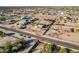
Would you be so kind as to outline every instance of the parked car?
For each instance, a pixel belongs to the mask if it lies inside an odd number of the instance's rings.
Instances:
[[[41,27],[44,28],[48,28],[49,25],[47,24],[45,24]]]

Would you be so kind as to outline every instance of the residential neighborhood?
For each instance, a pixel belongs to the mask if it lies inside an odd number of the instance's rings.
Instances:
[[[35,6],[31,7],[33,6],[29,6],[27,7],[0,7],[0,53],[79,53],[79,7],[77,6],[49,6],[51,7],[46,6],[42,7],[44,6],[39,7]]]

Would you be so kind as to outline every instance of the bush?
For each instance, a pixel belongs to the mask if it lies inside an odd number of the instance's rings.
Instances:
[[[7,20],[5,18],[1,18],[3,19],[0,19],[0,23],[2,23]]]
[[[79,32],[79,29],[76,29],[76,32]]]
[[[17,52],[18,51],[18,47],[14,46],[13,48],[12,46],[12,52]]]
[[[53,51],[53,45],[49,44],[47,46],[47,53],[52,53]]]
[[[1,37],[5,37],[6,35],[7,34],[2,31],[0,31],[0,35]]]
[[[68,49],[63,47],[61,47],[59,53],[67,53],[68,51]]]
[[[10,42],[8,41],[6,41],[4,45],[4,48],[5,52],[12,52],[12,46]]]

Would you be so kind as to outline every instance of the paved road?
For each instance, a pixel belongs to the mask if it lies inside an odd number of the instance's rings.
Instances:
[[[70,48],[79,50],[79,45],[72,44],[67,42],[61,41],[60,40],[62,39],[56,40],[53,38],[46,37],[44,36],[40,36],[33,34],[29,32],[25,32],[14,29],[8,28],[1,25],[0,24],[0,28],[7,30],[12,31],[19,33],[23,33],[27,35],[29,35],[38,39],[51,43],[55,43],[56,45],[60,45]]]

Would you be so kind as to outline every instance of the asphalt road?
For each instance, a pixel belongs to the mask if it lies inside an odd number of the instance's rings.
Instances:
[[[0,24],[0,28],[7,30],[12,31],[19,33],[23,33],[27,35],[29,35],[36,38],[46,42],[53,43],[57,44],[55,45],[60,45],[70,48],[79,50],[79,45],[72,44],[67,42],[60,41],[58,41],[62,39],[56,40],[55,39],[43,36],[39,36],[31,33],[29,32],[25,32],[14,29],[8,28],[1,25]]]

